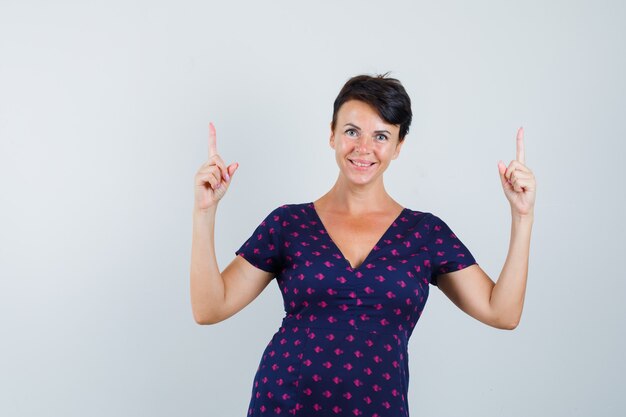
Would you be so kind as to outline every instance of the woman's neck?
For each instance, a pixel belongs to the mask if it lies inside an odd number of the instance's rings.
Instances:
[[[377,212],[385,212],[403,207],[394,200],[386,191],[382,180],[376,183],[363,186],[356,186],[351,184],[347,184],[339,178],[332,188],[315,202],[315,206],[318,210],[343,213],[342,214],[358,216],[363,214]]]

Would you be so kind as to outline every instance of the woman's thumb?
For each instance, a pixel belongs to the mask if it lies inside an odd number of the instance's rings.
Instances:
[[[227,170],[230,177],[232,177],[234,173],[237,169],[239,165],[239,164],[235,162],[235,163],[232,164],[228,166]]]
[[[508,181],[505,176],[506,169],[506,165],[501,161],[499,161],[498,164],[498,168],[500,179],[502,183],[502,185],[506,188],[508,185],[509,187]]]

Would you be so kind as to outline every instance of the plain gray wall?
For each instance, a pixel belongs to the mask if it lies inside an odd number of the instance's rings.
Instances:
[[[218,210],[216,237],[219,264],[223,269],[266,214],[280,204],[314,201],[333,185],[338,171],[328,140],[332,103],[343,83],[353,74],[389,72],[403,82],[413,101],[414,121],[402,153],[385,174],[386,189],[404,206],[440,215],[462,239],[495,282],[507,255],[511,214],[498,177],[497,161],[515,159],[515,130],[525,126],[526,164],[535,174],[538,186],[526,301],[520,326],[512,332],[490,328],[463,313],[435,287],[410,342],[410,411],[413,416],[613,416],[625,413],[624,266],[624,160],[626,4],[622,1],[499,1],[375,2],[371,1],[273,2],[144,1],[58,2],[0,0],[0,416],[245,416],[260,355],[283,317],[282,302],[275,280],[256,300],[231,319],[213,326],[198,326],[193,320],[188,293],[194,174],[207,157],[207,123],[215,121],[219,152],[226,161],[241,164]]]

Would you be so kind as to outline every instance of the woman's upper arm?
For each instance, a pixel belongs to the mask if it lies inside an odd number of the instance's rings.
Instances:
[[[271,282],[275,275],[274,273],[268,272],[254,266],[242,256],[237,255],[225,269],[221,273],[224,283],[224,301],[217,322],[222,321],[232,316],[241,310],[255,299],[267,286]]]
[[[463,311],[472,317],[490,326],[503,329],[507,326],[499,322],[499,318],[494,314],[490,304],[490,300],[493,288],[495,284],[479,265],[475,264],[462,269],[438,275],[438,286],[443,293],[456,305]]]

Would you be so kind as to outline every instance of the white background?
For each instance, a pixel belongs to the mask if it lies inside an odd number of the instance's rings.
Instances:
[[[385,174],[386,189],[404,206],[437,214],[454,230],[495,282],[507,255],[511,214],[498,177],[497,162],[515,159],[515,132],[525,126],[526,162],[536,175],[538,189],[526,299],[521,324],[512,332],[488,327],[460,311],[435,286],[409,344],[411,416],[615,416],[625,413],[624,263],[624,158],[626,5],[621,1],[441,1],[434,2],[298,1],[141,1],[56,2],[0,0],[0,416],[245,416],[260,355],[283,317],[282,299],[275,282],[239,314],[214,326],[197,326],[190,311],[189,276],[194,174],[208,156],[207,123],[215,122],[219,152],[227,163],[241,163],[219,208],[216,237],[219,265],[224,268],[261,220],[277,205],[314,201],[333,185],[338,171],[328,140],[333,101],[345,81],[355,74],[388,72],[402,81],[413,101],[414,121],[400,156]]]

